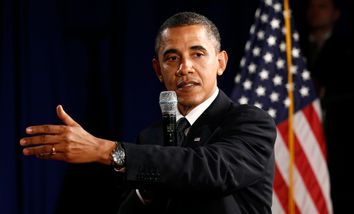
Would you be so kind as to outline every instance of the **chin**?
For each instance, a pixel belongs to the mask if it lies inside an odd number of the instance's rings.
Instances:
[[[204,101],[201,97],[197,96],[192,96],[193,95],[189,96],[180,96],[178,97],[178,101],[181,105],[186,106],[194,107],[198,105]]]

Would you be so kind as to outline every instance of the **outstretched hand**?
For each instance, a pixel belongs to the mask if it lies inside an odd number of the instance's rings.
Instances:
[[[62,125],[43,125],[31,126],[26,128],[26,133],[34,136],[22,138],[20,144],[27,147],[23,149],[23,154],[29,156],[34,155],[40,158],[47,159],[60,160],[72,163],[79,163],[98,162],[106,164],[110,164],[110,154],[116,144],[113,141],[97,138],[86,131],[74,120],[66,113],[61,105],[57,105],[57,115],[64,124]]]

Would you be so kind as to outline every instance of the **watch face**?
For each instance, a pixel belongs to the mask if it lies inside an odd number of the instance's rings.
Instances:
[[[118,159],[117,156],[117,155],[115,151],[112,155],[113,160],[116,164],[118,160],[116,159]]]
[[[115,163],[116,164],[120,166],[123,166],[124,164],[125,154],[123,150],[121,149],[117,149],[117,150],[113,152],[112,157],[112,158]]]

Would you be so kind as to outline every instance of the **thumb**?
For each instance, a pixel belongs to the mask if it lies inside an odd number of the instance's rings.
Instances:
[[[56,111],[57,109],[57,115],[64,123],[65,124],[69,126],[79,126],[79,124],[70,117],[64,110],[62,106],[63,105],[58,105]]]

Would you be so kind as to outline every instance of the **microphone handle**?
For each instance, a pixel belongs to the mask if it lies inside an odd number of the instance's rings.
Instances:
[[[163,132],[164,138],[164,144],[167,146],[177,146],[176,126],[176,116],[172,114],[163,114],[162,117]]]

